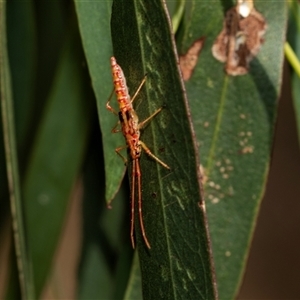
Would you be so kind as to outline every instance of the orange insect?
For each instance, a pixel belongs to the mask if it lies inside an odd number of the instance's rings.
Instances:
[[[114,92],[112,92],[107,102],[106,108],[119,117],[119,121],[112,131],[114,133],[122,131],[126,141],[126,145],[115,149],[116,153],[127,163],[127,159],[119,152],[128,147],[133,164],[132,169],[131,200],[131,240],[133,248],[135,248],[134,233],[134,223],[135,201],[135,178],[137,178],[138,196],[138,200],[139,220],[142,234],[145,243],[149,249],[151,248],[145,232],[143,221],[142,210],[141,179],[141,173],[139,159],[141,155],[142,149],[151,157],[168,170],[170,167],[155,156],[145,144],[140,139],[140,129],[163,109],[161,107],[157,110],[145,120],[139,123],[138,117],[134,109],[132,104],[144,84],[146,80],[146,77],[143,79],[133,97],[131,98],[128,91],[124,74],[121,68],[117,63],[115,58],[111,56],[111,65],[114,87],[120,111],[117,113],[110,105],[110,101]],[[121,124],[121,129],[117,129],[118,124]]]

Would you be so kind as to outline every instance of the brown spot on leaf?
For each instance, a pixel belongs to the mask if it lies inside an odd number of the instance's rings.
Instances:
[[[188,50],[186,54],[180,56],[179,61],[180,66],[183,78],[184,82],[185,81],[189,80],[197,63],[200,53],[204,43],[204,39],[203,37],[201,38],[196,40]]]
[[[165,153],[165,149],[166,148],[163,147],[159,148],[159,152],[163,153],[164,151]]]
[[[249,8],[249,12],[247,17],[243,17],[241,14],[241,4],[239,4],[227,11],[223,25],[223,28],[221,32],[218,36],[212,48],[212,55],[218,60],[222,62],[226,62],[225,69],[226,73],[233,76],[247,74],[249,67],[249,63],[255,55],[256,56],[263,42],[263,36],[266,30],[266,23],[264,17],[252,7]],[[246,3],[247,1],[242,2]]]
[[[157,196],[157,193],[155,192],[154,191],[151,195],[153,199],[154,197],[154,200]]]

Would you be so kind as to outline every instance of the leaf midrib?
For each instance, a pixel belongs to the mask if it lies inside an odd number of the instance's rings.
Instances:
[[[213,166],[213,163],[216,150],[216,146],[221,126],[224,108],[226,100],[227,89],[229,81],[229,77],[230,76],[226,75],[224,77],[222,89],[220,97],[220,102],[214,131],[210,148],[208,156],[206,171],[206,175],[208,179]]]

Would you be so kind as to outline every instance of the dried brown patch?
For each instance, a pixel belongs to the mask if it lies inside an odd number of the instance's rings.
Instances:
[[[194,69],[196,65],[202,48],[204,43],[204,38],[202,37],[194,42],[185,55],[181,55],[179,59],[179,62],[183,78],[184,82],[185,81],[189,80],[193,73]]]
[[[255,55],[256,56],[263,42],[263,36],[266,30],[266,23],[264,17],[257,11],[253,7],[246,18],[239,14],[240,8],[240,4],[239,4],[227,11],[223,25],[223,28],[221,32],[218,36],[212,48],[212,55],[218,60],[222,62],[226,62],[225,69],[226,73],[233,76],[247,74],[249,67],[249,63]]]

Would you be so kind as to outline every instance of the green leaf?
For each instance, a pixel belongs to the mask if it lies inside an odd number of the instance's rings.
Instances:
[[[135,252],[134,258],[133,260],[131,272],[129,280],[124,298],[124,300],[138,299],[142,299],[143,298],[142,291],[142,283],[140,267],[139,260],[138,252],[136,250]]]
[[[17,152],[14,117],[13,104],[13,98],[11,84],[11,80],[7,48],[6,29],[6,1],[1,1],[0,4],[0,82],[1,104],[2,121],[5,153],[6,157],[6,166],[10,200],[11,212],[13,222],[14,238],[18,267],[19,277],[21,288],[22,297],[25,299],[34,299],[33,279],[31,269],[30,259],[25,238],[25,234],[23,212],[21,197],[20,182],[19,176]]]
[[[234,299],[242,279],[251,240],[260,203],[264,193],[269,167],[276,112],[282,77],[283,49],[287,16],[285,1],[255,1],[256,9],[265,16],[267,24],[267,29],[264,42],[259,53],[250,64],[250,72],[246,75],[233,77],[225,74],[223,65],[212,56],[211,48],[221,30],[225,12],[229,7],[224,7],[224,1],[216,1],[213,6],[207,2],[192,1],[186,13],[184,30],[181,34],[182,38],[179,44],[180,54],[185,54],[194,41],[202,37],[205,41],[197,64],[193,74],[186,86],[201,156],[201,161],[204,171],[204,175],[207,179],[204,189],[213,249],[220,299]]]
[[[110,112],[105,107],[107,101],[113,87],[110,68],[110,58],[112,55],[112,50],[110,32],[110,25],[111,5],[112,1],[92,1],[84,2],[75,0],[76,9],[79,23],[80,31],[94,91],[96,95],[99,119],[102,135],[103,147],[105,164],[106,200],[109,203],[115,196],[121,184],[125,170],[124,164],[116,154],[114,149],[121,146],[124,142],[122,138],[121,134],[112,134],[111,130],[117,122],[117,118],[114,118]]]
[[[298,59],[297,64],[299,64],[300,50],[300,39],[299,35],[300,29],[300,7],[298,2],[297,1],[293,1],[293,5],[290,9],[291,16],[290,20],[289,29],[288,39],[294,49],[295,53],[296,54]],[[300,143],[300,81],[299,74],[296,70],[292,75],[292,90],[294,107],[295,107],[296,116],[298,132],[298,139]]]
[[[114,1],[112,13],[112,34],[114,53],[123,70],[132,95],[147,72],[147,79],[135,103],[136,111],[142,121],[165,103],[166,108],[150,122],[143,131],[141,138],[149,147],[152,152],[171,167],[171,171],[167,170],[143,153],[141,159],[143,211],[146,232],[152,248],[148,251],[141,235],[137,213],[135,218],[136,224],[136,235],[140,259],[143,284],[143,298],[148,299],[156,299],[160,298],[171,299],[183,298],[202,299],[215,299],[213,276],[211,272],[209,247],[205,217],[205,211],[201,197],[197,159],[193,137],[184,94],[184,89],[178,71],[178,67],[170,32],[170,27],[166,14],[166,6],[159,0]]]
[[[297,56],[288,42],[286,42],[284,47],[285,55],[290,64],[297,75],[299,78],[300,74],[300,62]]]
[[[169,15],[171,16],[172,20],[172,24],[173,32],[176,33],[177,31],[183,16],[185,5],[186,0],[182,0],[172,1],[166,0],[167,8],[168,6]]]
[[[91,122],[91,112],[90,91],[86,88],[87,84],[84,69],[82,69],[82,60],[80,44],[74,32],[66,43],[62,54],[52,90],[47,102],[35,140],[24,182],[24,197],[26,216],[28,242],[32,254],[35,280],[35,286],[38,296],[40,294],[50,269],[52,258],[58,242],[61,229],[63,225],[69,197],[83,160]]]
[[[74,17],[73,11],[64,7],[66,1],[55,1],[41,0],[39,1],[35,1],[35,14],[37,42],[37,53],[36,62],[37,66],[36,73],[35,98],[34,115],[34,120],[33,118],[34,125],[40,121],[41,113],[48,98],[52,88],[56,73],[62,49],[69,34],[68,24],[67,20]]]
[[[4,144],[3,131],[2,113],[1,104],[0,107],[0,199],[4,199],[0,202],[0,228],[4,227],[6,221],[9,214],[9,204],[10,206],[9,199],[9,190],[7,174],[6,165],[6,161]]]
[[[86,249],[85,257],[81,272],[81,282],[79,294],[78,299],[110,299],[111,292],[112,288],[112,277],[107,265],[105,259],[102,252],[98,248],[97,244],[93,243],[89,243]]]
[[[28,134],[32,136],[32,132],[29,132],[31,125],[31,121],[33,117],[34,98],[34,84],[36,79],[35,75],[36,67],[36,42],[34,18],[34,14],[32,1],[26,1],[22,2],[18,1],[9,1],[7,7],[7,20],[8,42],[9,57],[12,81],[12,86],[14,93],[14,103],[17,143],[19,151],[19,157],[24,159],[24,153],[28,144]],[[21,167],[24,162],[21,158]]]
[[[3,138],[1,110],[1,105],[0,108],[0,123],[1,121],[0,128],[0,199],[4,199],[0,202],[0,229],[4,225],[6,220],[9,213],[9,195],[8,184],[6,168],[5,152],[4,147]]]

